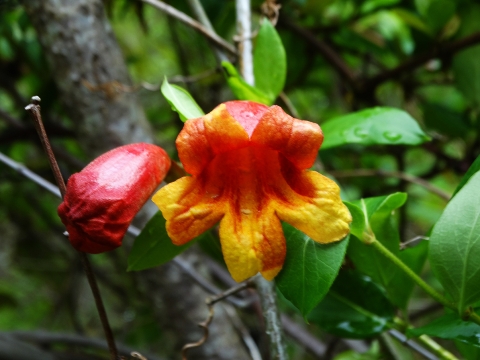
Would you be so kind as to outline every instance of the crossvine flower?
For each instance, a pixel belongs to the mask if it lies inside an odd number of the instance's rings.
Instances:
[[[120,246],[129,225],[137,213],[162,181],[170,167],[170,159],[163,149],[155,145],[143,143],[136,143],[116,148],[100,156],[85,167],[82,171],[71,176],[68,181],[65,197],[58,209],[58,213],[69,234],[69,239],[73,247],[80,251],[94,254],[112,250]]]
[[[316,172],[308,170],[314,163],[323,138],[320,127],[314,123],[293,118],[276,105],[271,107],[248,101],[230,101],[220,105],[207,115],[186,122],[176,141],[179,157],[186,171],[191,174],[165,186],[156,193],[152,199],[162,212],[166,220],[167,231],[173,243],[179,246],[186,243],[220,222],[219,233],[224,259],[233,278],[237,281],[242,281],[260,272],[268,280],[273,279],[282,268],[286,253],[286,243],[280,221],[287,222],[320,243],[328,243],[340,240],[348,234],[351,215],[340,199],[339,188],[335,182]]]

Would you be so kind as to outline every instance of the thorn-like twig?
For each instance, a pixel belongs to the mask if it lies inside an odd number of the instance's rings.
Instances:
[[[62,198],[65,196],[66,190],[66,186],[45,130],[42,119],[40,109],[40,103],[41,99],[37,96],[33,96],[31,99],[31,103],[25,107],[25,110],[29,111],[31,115],[45,152],[49,160],[49,163],[60,191]],[[90,286],[104,331],[109,348],[111,360],[118,360],[118,355],[112,331],[110,327],[108,319],[97,283],[87,256],[85,253],[79,252],[80,257]]]
[[[253,285],[254,278],[258,277],[258,275],[238,285],[224,291],[212,297],[206,298],[206,304],[209,309],[209,314],[206,320],[198,324],[204,331],[204,336],[198,341],[193,343],[189,343],[185,345],[182,349],[182,360],[187,360],[186,354],[189,349],[201,346],[207,341],[209,334],[209,326],[212,320],[214,315],[214,311],[213,307],[216,303]]]

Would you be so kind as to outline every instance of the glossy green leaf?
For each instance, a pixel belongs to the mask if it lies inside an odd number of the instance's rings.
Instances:
[[[473,175],[479,171],[480,171],[480,156],[478,156],[473,163],[469,168],[465,175],[462,178],[459,184],[455,190],[452,196],[452,198],[458,193]]]
[[[275,279],[277,287],[286,299],[290,301],[294,306],[298,308],[304,317],[315,307],[328,291],[338,273],[343,260],[348,243],[348,239],[329,244],[318,244],[309,237],[293,227],[289,224],[283,223],[283,228],[287,244],[287,253],[284,265],[282,270]]]
[[[165,78],[163,82],[161,87],[161,91],[163,95],[171,106],[172,110],[176,111],[184,122],[189,119],[196,118],[203,116],[204,114],[203,110],[200,107],[195,101],[188,91],[184,89],[179,86],[173,84],[169,84],[168,80]]]
[[[389,145],[418,145],[430,139],[421,129],[416,121],[406,112],[398,109],[385,107],[375,107],[332,119],[321,125],[325,138],[321,149],[332,148],[348,144],[374,145],[378,144]]]
[[[429,242],[430,246],[429,257],[434,272],[446,291],[457,305],[459,313],[463,313],[467,307],[480,300],[480,180],[480,172],[476,172],[448,204],[432,231]]]
[[[480,325],[468,321],[464,321],[456,314],[449,313],[451,314],[446,314],[436,319],[424,326],[417,328],[408,330],[407,335],[410,336],[417,337],[424,334],[441,338],[458,340],[476,347],[480,347]]]
[[[389,327],[395,312],[394,308],[386,297],[384,291],[373,282],[370,278],[353,271],[341,271],[338,276],[327,295],[320,303],[310,314],[308,318],[311,322],[316,324],[329,333],[342,337],[355,338],[368,338],[376,335],[382,332]]]
[[[256,38],[255,47],[253,57],[254,67],[255,87],[267,94],[270,101],[269,105],[272,104],[283,89],[285,83],[287,66],[286,63],[286,54],[281,40],[275,28],[268,19],[264,18]]]
[[[453,58],[452,67],[454,74],[456,86],[464,95],[468,99],[480,105],[480,63],[478,60],[480,57],[480,45],[476,45],[456,53]],[[478,20],[480,17],[480,4],[469,3],[471,4],[464,6],[460,14],[462,20],[460,29],[457,35],[460,38],[465,37],[475,32],[480,31],[480,23]]]
[[[406,200],[406,193],[396,193],[391,195],[364,199],[351,203],[346,202],[352,215],[353,219],[351,228],[352,236],[347,252],[348,256],[354,263],[357,269],[371,278],[386,289],[388,297],[392,303],[401,308],[405,308],[413,290],[414,282],[394,264],[384,256],[373,248],[363,243],[360,239],[368,240],[368,236],[373,236],[415,272],[420,272],[426,259],[427,253],[427,244],[423,243],[411,248],[400,251],[400,242],[398,228],[393,215],[394,211],[404,204]]]
[[[160,265],[169,261],[192,245],[194,240],[182,246],[177,246],[172,243],[166,231],[166,222],[161,212],[157,212],[148,222],[140,234],[135,240],[131,251],[128,258],[128,266],[127,271],[138,271],[154,267]]]
[[[250,85],[242,78],[236,69],[233,64],[232,64],[223,60],[222,65],[228,84],[233,93],[238,100],[248,100],[257,102],[262,103],[270,106],[273,102],[267,94],[257,88]]]

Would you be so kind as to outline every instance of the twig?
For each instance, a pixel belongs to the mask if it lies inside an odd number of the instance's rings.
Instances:
[[[27,178],[31,180],[56,196],[61,197],[61,194],[59,188],[53,184],[31,171],[23,165],[13,160],[0,152],[0,161]]]
[[[230,306],[227,304],[223,304],[223,307],[236,330],[238,331],[242,339],[250,354],[251,360],[262,360],[262,357],[258,348],[248,329],[238,317],[234,308],[234,307]]]
[[[299,118],[299,115],[297,110],[289,98],[283,90],[279,95],[279,97],[283,102],[292,116],[295,118]]]
[[[339,54],[324,41],[319,39],[312,33],[308,30],[294,23],[290,20],[284,17],[280,17],[280,21],[279,24],[288,28],[302,37],[316,50],[324,57],[327,62],[331,64],[334,69],[346,80],[353,86],[355,87],[356,83],[356,76]]]
[[[390,335],[399,341],[403,344],[409,347],[417,352],[426,358],[430,360],[438,360],[438,358],[429,352],[421,346],[414,341],[413,341],[409,339],[402,333],[395,329],[392,329],[388,331]]]
[[[199,22],[190,17],[184,13],[165,3],[159,0],[139,0],[146,3],[147,3],[164,12],[168,15],[182,22],[191,27],[203,35],[217,46],[222,49],[226,51],[230,54],[236,56],[237,54],[235,47],[213,32],[208,29],[203,25]]]
[[[239,65],[240,72],[247,83],[253,86],[254,84],[253,57],[252,49],[253,49],[251,38],[252,35],[251,30],[251,17],[250,0],[236,0],[237,34],[239,39],[238,43]]]
[[[187,360],[186,351],[192,348],[198,347],[204,344],[208,338],[209,334],[209,325],[211,322],[213,318],[214,313],[213,306],[209,306],[209,314],[206,320],[198,324],[198,326],[202,328],[204,331],[204,335],[199,341],[192,343],[191,343],[184,345],[181,352],[182,356],[182,360]]]
[[[421,236],[416,236],[400,244],[400,250],[405,250],[406,248],[414,246],[414,245],[411,244],[415,244],[420,241],[424,240],[428,240],[431,238],[424,236],[419,235]]]
[[[371,78],[364,81],[360,88],[364,91],[372,91],[380,84],[388,80],[397,78],[407,72],[411,71],[424,64],[428,61],[435,58],[440,58],[452,55],[457,52],[475,44],[480,43],[480,32],[476,32],[472,34],[456,41],[444,44],[438,44],[428,51],[415,57],[411,57],[400,65],[394,68],[381,73]]]
[[[352,170],[330,171],[329,173],[333,176],[338,178],[349,177],[362,177],[375,176],[392,177],[399,178],[408,182],[416,184],[421,186],[445,200],[449,201],[451,197],[450,195],[437,187],[431,184],[427,181],[418,177],[408,174],[400,172],[394,171],[388,171],[373,169],[355,169],[357,170]]]
[[[61,194],[62,198],[64,198],[66,191],[66,186],[56,160],[55,156],[53,152],[47,135],[44,128],[41,116],[39,104],[41,100],[38,96],[33,96],[29,105],[24,108],[30,112],[45,152],[49,160],[50,165]],[[118,355],[112,331],[110,327],[108,319],[95,277],[92,271],[90,263],[85,253],[79,252],[80,257],[92,292],[102,325],[109,348],[111,360],[118,360]]]
[[[262,276],[255,279],[256,288],[259,294],[266,325],[266,333],[268,334],[270,341],[270,358],[278,360],[286,360],[288,357],[283,339],[282,328],[278,307],[276,301],[276,296],[274,282],[267,281]]]
[[[216,34],[216,33],[209,19],[204,10],[203,6],[199,0],[187,0],[189,5],[198,21],[206,28],[213,33]],[[214,52],[218,62],[226,61],[229,59],[224,52],[218,48],[214,48]]]
[[[108,350],[108,346],[103,339],[92,338],[79,335],[71,334],[55,333],[44,331],[9,331],[7,332],[0,332],[0,334],[4,334],[11,335],[19,340],[36,343],[43,345],[48,345],[56,343],[82,347],[87,347],[105,350]],[[118,344],[118,351],[120,355],[129,355],[136,350],[123,344]],[[147,356],[148,360],[163,360],[152,354],[147,354],[143,353]]]
[[[237,293],[247,288],[248,287],[252,286],[254,277],[242,283],[224,291],[212,297],[206,298],[206,304],[209,309],[209,314],[206,320],[198,324],[204,331],[204,336],[197,342],[186,344],[182,349],[182,360],[187,360],[186,354],[187,350],[193,348],[203,345],[208,338],[209,334],[209,329],[208,327],[212,320],[214,315],[214,311],[213,307],[216,303],[220,301],[228,298],[232,295]]]

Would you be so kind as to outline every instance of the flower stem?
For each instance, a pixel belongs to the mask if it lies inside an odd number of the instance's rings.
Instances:
[[[64,198],[66,191],[66,186],[45,130],[42,119],[39,105],[41,100],[38,96],[33,96],[29,105],[25,109],[30,112],[36,129],[43,146],[44,150],[48,157],[50,165],[62,197]],[[86,254],[78,251],[94,298],[96,306],[104,331],[110,352],[111,360],[118,360],[118,353],[111,328],[108,319],[101,295],[89,260]]]
[[[367,244],[373,247],[391,261],[398,267],[408,276],[419,286],[433,298],[440,303],[446,307],[456,312],[459,310],[456,304],[450,301],[445,297],[428,284],[395,255],[389,250],[380,242],[374,237],[370,237]],[[480,325],[480,316],[471,310],[467,310],[464,314],[459,315],[470,320]]]
[[[396,265],[405,273],[417,284],[425,291],[436,300],[441,303],[445,306],[451,309],[455,310],[457,309],[455,305],[434,289],[422,279],[412,270],[380,242],[376,239],[372,239],[370,245],[386,257]]]
[[[429,349],[434,353],[441,359],[448,360],[457,360],[459,359],[450,352],[442,347],[436,342],[428,336],[426,335],[421,335],[421,336],[417,338],[418,342],[419,342]]]

